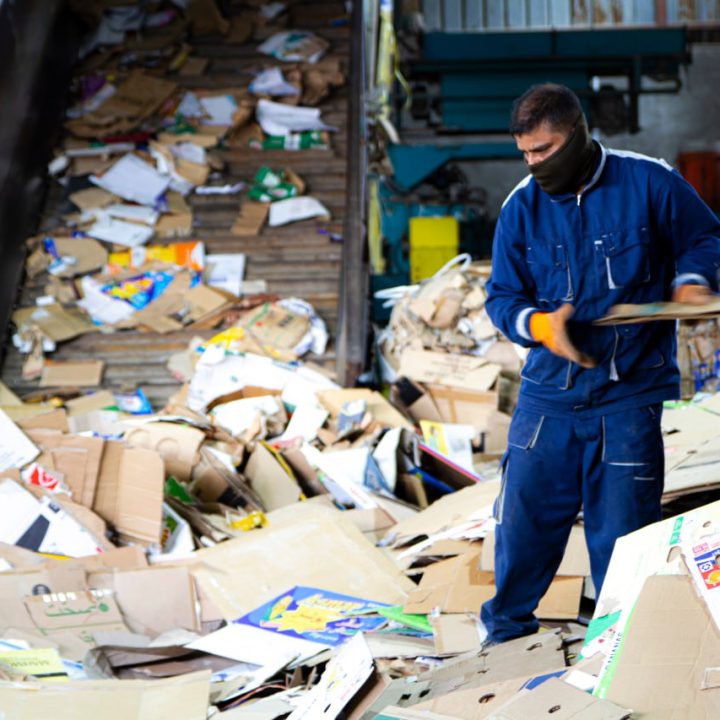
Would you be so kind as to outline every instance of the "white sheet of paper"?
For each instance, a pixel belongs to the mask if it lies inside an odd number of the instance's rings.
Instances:
[[[129,247],[136,247],[145,244],[154,234],[153,228],[137,223],[116,219],[105,214],[92,225],[86,232],[89,236],[102,241],[123,245]]]
[[[39,454],[39,450],[13,421],[8,417],[6,413],[0,410],[0,472],[13,468],[19,468],[35,459]]]
[[[171,152],[174,157],[198,164],[202,165],[206,163],[206,149],[196,144],[187,142],[188,143],[178,143],[171,146],[170,147]]]
[[[276,395],[263,396],[239,399],[214,407],[212,413],[214,420],[234,435],[240,435],[252,425],[258,415],[270,416],[278,412],[280,408],[280,402]]]
[[[229,95],[221,95],[200,98],[200,103],[206,115],[210,116],[205,120],[205,124],[217,126],[228,126],[232,124],[233,116],[237,109],[237,104],[234,98]]]
[[[112,204],[103,209],[110,217],[134,222],[138,222],[153,226],[157,223],[159,217],[159,213],[150,207],[142,205],[116,204]]]
[[[288,720],[334,720],[348,703],[357,693],[373,672],[374,664],[371,652],[361,632],[352,637],[329,662],[320,680],[290,715]]]
[[[153,167],[136,156],[131,154],[127,154],[121,158],[100,177],[92,175],[90,179],[94,184],[124,199],[145,205],[154,206],[158,198],[168,187],[170,183],[170,178],[159,173]]]
[[[294,106],[263,99],[259,99],[256,110],[256,118],[265,133],[272,136],[284,136],[292,132],[297,132],[313,130],[334,130],[334,128],[325,124],[321,118],[321,112],[319,108],[300,106]]]
[[[304,441],[309,442],[316,438],[318,430],[321,428],[327,419],[329,414],[325,409],[317,405],[313,405],[303,404],[295,409],[291,419],[286,428],[284,433],[276,439],[282,441],[286,441],[298,438],[302,438]]]
[[[324,645],[267,631],[247,625],[236,623],[231,623],[219,630],[191,642],[186,647],[233,660],[263,666],[274,664],[284,666],[299,658],[309,658],[326,649]]]
[[[280,68],[275,67],[264,70],[257,74],[249,86],[250,92],[254,94],[276,96],[289,96],[298,95],[300,91],[294,86],[287,82]]]
[[[37,551],[41,552],[66,555],[70,557],[79,557],[98,554],[100,551],[92,535],[67,513],[53,504],[49,498],[37,499],[28,491],[11,479],[0,480],[0,541],[13,545],[26,535],[30,527],[37,525],[42,536],[32,535],[37,542]]]
[[[175,112],[187,118],[200,118],[204,117],[204,112],[203,107],[196,95],[192,92],[188,91],[184,95]]]
[[[357,508],[368,509],[378,508],[378,504],[372,495],[363,485],[370,448],[355,448],[351,449],[320,452],[311,445],[305,444],[301,449],[306,458],[311,465],[319,470],[338,485],[341,490],[350,497]]]
[[[231,184],[227,184],[219,186],[211,185],[201,186],[195,187],[195,193],[199,195],[230,195],[237,194],[245,188],[245,183],[241,182]]]
[[[234,254],[211,254],[206,256],[205,261],[204,282],[212,287],[220,288],[237,296],[241,294],[245,268],[245,255],[241,253]]]
[[[329,217],[330,213],[326,207],[316,199],[310,196],[300,196],[277,201],[270,204],[268,225],[272,227],[279,226],[298,221],[315,217]]]

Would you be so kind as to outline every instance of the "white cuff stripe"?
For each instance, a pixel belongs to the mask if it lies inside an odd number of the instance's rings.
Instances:
[[[533,339],[526,327],[529,315],[537,311],[537,309],[533,307],[529,307],[522,310],[517,316],[515,326],[516,332],[523,338],[528,341],[532,341]]]
[[[699,274],[693,273],[684,273],[676,277],[672,283],[672,287],[674,288],[680,285],[689,284],[698,284],[709,287],[709,283],[706,278]]]

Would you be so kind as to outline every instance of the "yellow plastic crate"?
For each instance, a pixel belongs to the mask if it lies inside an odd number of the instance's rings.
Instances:
[[[458,254],[459,242],[459,223],[455,217],[415,217],[410,219],[409,239],[410,243],[410,274],[411,282],[415,283],[431,276],[444,265]]]

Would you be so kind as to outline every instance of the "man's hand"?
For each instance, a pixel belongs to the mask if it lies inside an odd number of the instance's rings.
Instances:
[[[706,285],[690,284],[677,286],[673,292],[672,301],[674,302],[693,305],[703,305],[707,304],[712,300],[714,296],[710,289]]]
[[[574,307],[569,304],[564,304],[557,310],[551,313],[538,312],[531,315],[529,323],[531,334],[534,340],[541,343],[556,355],[576,363],[585,368],[593,368],[597,366],[595,360],[586,354],[581,352],[572,344],[567,331],[567,322],[574,313]]]

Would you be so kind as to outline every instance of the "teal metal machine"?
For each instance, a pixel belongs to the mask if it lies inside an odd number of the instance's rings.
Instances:
[[[407,258],[404,247],[410,217],[420,214],[441,214],[448,203],[447,188],[439,190],[437,201],[417,200],[417,187],[427,188],[449,161],[519,159],[519,153],[510,138],[500,141],[494,138],[477,140],[478,135],[506,134],[512,101],[532,84],[550,81],[562,83],[573,89],[580,98],[591,125],[607,132],[639,131],[639,96],[648,93],[678,93],[681,69],[691,61],[685,28],[612,29],[458,33],[429,32],[421,37],[418,55],[404,60],[401,69],[412,91],[410,99],[398,91],[394,121],[404,142],[390,145],[387,151],[394,171],[381,188],[381,225],[387,248],[389,277],[378,277],[373,283],[379,287],[407,276]],[[477,208],[468,208],[454,202],[448,212],[461,219],[461,230],[468,218],[477,221]],[[493,229],[487,225],[484,248],[464,247],[475,254],[487,254],[487,236]],[[409,139],[423,134],[423,142]],[[409,100],[410,111],[402,110]]]

